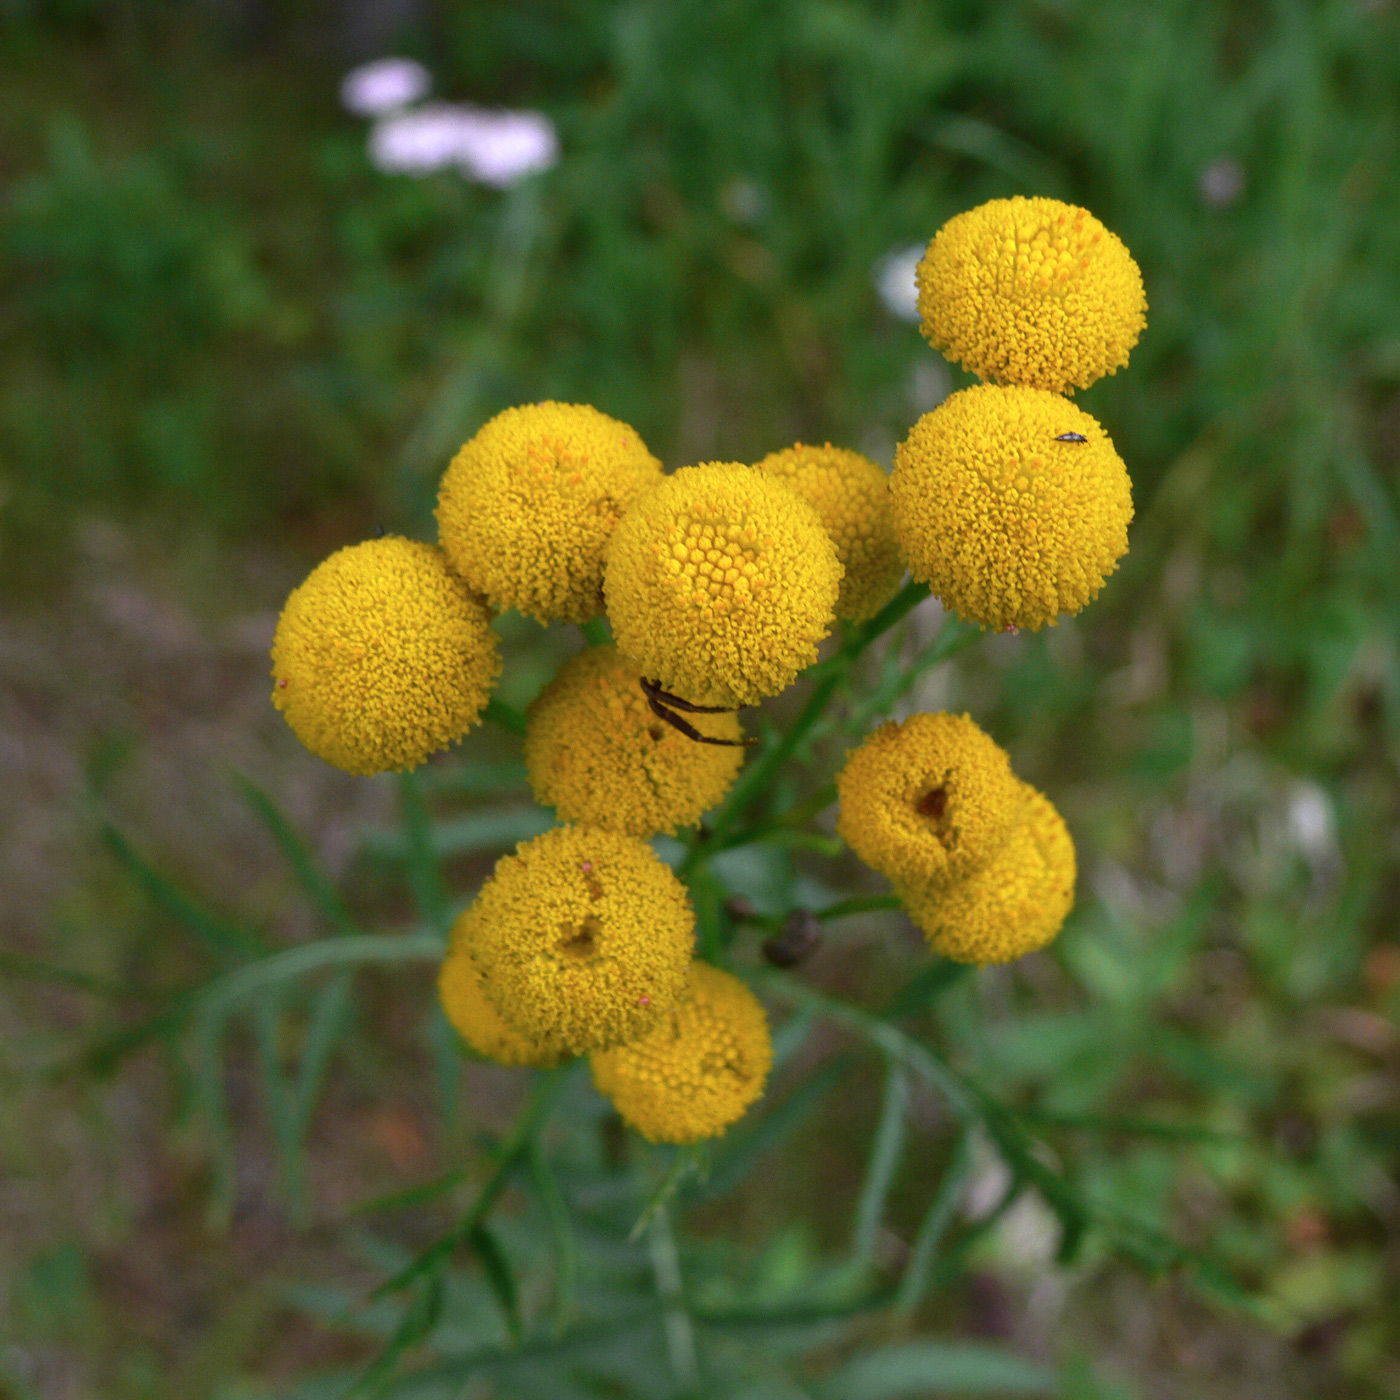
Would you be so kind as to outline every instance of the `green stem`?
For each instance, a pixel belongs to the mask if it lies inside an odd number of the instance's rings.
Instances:
[[[493,697],[487,703],[482,718],[514,733],[523,735],[526,728],[526,717],[523,712]]]
[[[938,1189],[921,1223],[896,1294],[895,1313],[907,1321],[928,1290],[933,1264],[971,1173],[970,1137],[965,1129],[958,1138]]]
[[[785,734],[742,773],[719,812],[706,838],[694,840],[678,872],[684,880],[696,864],[712,851],[725,849],[728,832],[759,795],[769,790],[775,777],[819,720],[831,698],[863,650],[929,596],[928,586],[909,582],[873,619],[851,630],[839,651],[804,673],[815,685],[798,717]]]
[[[448,1259],[465,1243],[488,1216],[497,1199],[521,1161],[529,1155],[534,1138],[553,1105],[567,1071],[567,1067],[538,1074],[527,1100],[498,1152],[495,1168],[465,1216],[449,1234],[438,1241],[374,1291],[370,1299],[376,1300],[403,1289]]]
[[[205,1017],[216,1017],[253,992],[325,968],[374,963],[437,962],[446,954],[445,941],[435,933],[423,933],[339,936],[297,946],[263,958],[212,981],[196,996],[197,1005]]]

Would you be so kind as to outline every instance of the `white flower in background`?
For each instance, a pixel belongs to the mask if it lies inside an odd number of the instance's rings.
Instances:
[[[558,160],[558,143],[553,124],[545,114],[528,111],[490,111],[461,104],[433,103],[383,116],[374,124],[369,141],[370,162],[386,173],[424,175],[455,166],[470,179],[498,188],[508,187],[527,175],[550,168]]]
[[[899,319],[913,321],[919,320],[916,269],[926,250],[926,245],[918,244],[890,253],[875,268],[874,279],[878,293],[886,308]]]
[[[342,81],[340,92],[342,102],[346,109],[359,116],[377,117],[406,107],[427,95],[431,85],[430,75],[422,65],[410,59],[386,57],[357,67],[349,72]]]
[[[466,174],[482,183],[498,188],[508,187],[528,175],[551,168],[557,162],[559,150],[554,124],[545,114],[532,111],[462,109],[469,113],[469,121],[463,126],[460,162]]]
[[[461,164],[466,141],[465,131],[473,116],[469,110],[448,103],[431,103],[411,110],[395,112],[376,121],[370,133],[368,148],[370,162],[385,173],[424,175]]]

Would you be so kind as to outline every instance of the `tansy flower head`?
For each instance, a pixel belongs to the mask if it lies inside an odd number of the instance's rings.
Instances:
[[[1140,270],[1122,242],[1087,211],[1050,198],[995,199],[951,219],[935,236],[917,270],[922,331],[932,345],[982,379],[1062,393],[1085,387],[1124,365],[1145,324],[1146,301]]]
[[[888,722],[874,731],[850,754],[837,782],[840,805],[838,832],[863,861],[899,884],[917,889],[940,888],[986,866],[1004,842],[1023,805],[1021,786],[1004,751],[967,716],[943,712],[915,714],[901,723]]]
[[[1056,937],[1073,903],[1076,868],[1074,846],[1064,822],[1046,797],[1026,784],[1023,813],[1000,849],[981,871],[940,890],[906,890],[895,884],[914,922],[921,927],[934,951],[956,961],[981,964],[1005,963],[1044,946]]]
[[[859,623],[875,615],[896,593],[905,568],[894,534],[886,472],[869,459],[850,449],[798,445],[770,454],[757,464],[760,470],[787,483],[816,509],[824,528],[835,545],[844,574],[835,608],[836,617]]]
[[[495,1005],[509,1025],[542,1048],[576,1053],[609,1048],[645,1035],[676,1003],[684,988],[693,944],[694,918],[683,884],[639,839],[596,829],[564,825],[522,844],[499,862],[472,906],[470,949]]]
[[[842,573],[836,550],[814,509],[784,483],[750,467],[732,463],[709,463],[681,469],[632,504],[608,543],[605,580],[608,614],[620,649],[637,663],[642,675],[695,704],[742,706],[780,692],[817,658],[817,644],[830,628]]]
[[[622,1047],[590,1056],[595,1086],[609,1098],[623,1119],[652,1142],[689,1143],[718,1135],[739,1118],[761,1094],[773,1059],[766,1013],[748,988],[737,978],[704,962],[692,963],[688,991],[679,1003],[647,1037]]]
[[[562,1056],[557,1051],[547,1050],[506,1023],[488,998],[481,977],[467,945],[472,935],[472,912],[470,908],[460,916],[452,931],[452,945],[439,973],[438,986],[441,1003],[448,1020],[472,1049],[484,1057],[505,1065],[545,1068],[557,1064]]]
[[[306,748],[336,766],[360,776],[413,767],[462,736],[480,715],[500,670],[499,647],[486,608],[450,569],[441,551],[431,545],[390,536],[344,548],[323,561],[289,597],[278,623],[271,651],[275,684],[271,698]]]
[[[488,422],[456,455],[442,480],[436,512],[441,543],[455,569],[498,610],[512,607],[540,621],[586,621],[602,611],[602,556],[609,535],[632,498],[661,480],[661,468],[633,428],[588,406],[545,402],[506,410]]]
[[[694,742],[657,717],[648,706],[637,669],[611,645],[589,648],[570,660],[530,708],[524,744],[525,760],[536,801],[556,808],[561,818],[645,838],[693,824],[726,793],[744,759],[741,749]],[[741,731],[736,716],[728,714],[689,717],[703,733],[736,741]]]
[[[962,616],[997,630],[1053,625],[1060,613],[1076,613],[1095,597],[1127,548],[1127,527],[1133,515],[1130,483],[1125,466],[1099,423],[1061,397],[1040,389],[976,386],[954,394],[919,420],[897,451],[891,489],[895,530],[913,575]]]

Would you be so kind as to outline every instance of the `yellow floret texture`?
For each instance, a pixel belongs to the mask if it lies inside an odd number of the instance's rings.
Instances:
[[[610,1099],[623,1119],[652,1142],[689,1143],[718,1135],[741,1117],[761,1094],[773,1059],[767,1016],[756,998],[738,978],[699,960],[692,965],[687,995],[648,1036],[634,1043],[590,1057],[595,1086]]]
[[[272,647],[273,702],[308,749],[336,766],[359,776],[413,767],[461,737],[478,720],[500,671],[499,649],[487,608],[450,569],[442,551],[431,545],[391,536],[343,548],[321,563],[289,597],[278,622]]]
[[[905,567],[893,527],[887,474],[876,464],[855,451],[827,445],[820,447],[799,445],[770,454],[757,464],[760,470],[787,483],[816,509],[824,528],[834,544],[844,573],[835,607],[836,617],[858,623],[874,616],[897,592]]]
[[[692,825],[724,796],[743,762],[743,749],[695,742],[652,713],[640,684],[640,673],[614,646],[591,647],[567,662],[529,710],[523,753],[536,801],[556,808],[560,818],[644,838]],[[685,716],[702,733],[734,742],[742,733],[734,714]]]
[[[661,467],[633,428],[589,406],[547,402],[508,409],[489,421],[456,455],[443,477],[436,511],[441,543],[455,569],[499,611],[511,607],[540,621],[586,621],[602,612],[603,550],[628,503],[661,480]]]
[[[897,450],[891,488],[895,530],[912,574],[959,615],[996,630],[1054,625],[1059,615],[1077,613],[1096,596],[1128,547],[1127,528],[1134,512],[1126,467],[1098,422],[1060,396],[1042,390],[976,386],[954,394],[920,420]],[[1079,434],[1086,442],[1056,440],[1066,433]]]
[[[472,936],[473,917],[470,908],[460,916],[453,928],[450,950],[440,969],[438,983],[440,1000],[447,1019],[467,1044],[481,1056],[505,1065],[544,1068],[557,1064],[562,1056],[556,1051],[548,1050],[507,1024],[488,997],[479,972],[467,946]]]
[[[673,1008],[684,990],[694,939],[694,918],[684,886],[647,845],[635,838],[592,828],[564,825],[522,844],[499,862],[472,905],[472,934],[468,945],[498,1011],[516,1031],[544,1049],[582,1053],[626,1043],[648,1032]]]
[[[838,833],[864,862],[901,886],[922,889],[941,888],[985,867],[1002,845],[1022,807],[1021,784],[1012,771],[1008,755],[966,715],[918,713],[899,723],[888,722],[871,733],[850,755],[836,782],[840,804]]]
[[[944,889],[934,891],[897,889],[915,923],[921,927],[935,953],[962,962],[981,964],[1005,963],[1044,946],[1057,935],[1073,903],[1076,869],[1075,849],[1065,824],[1049,800],[1025,784],[1023,813],[992,860],[979,872]]]
[[[924,335],[933,346],[984,380],[1063,393],[1085,387],[1124,366],[1146,323],[1146,298],[1139,268],[1121,241],[1088,211],[1050,198],[996,199],[953,218],[936,234],[917,270],[918,302]]]
[[[843,571],[834,546],[815,510],[784,482],[737,463],[708,463],[682,469],[632,504],[608,542],[605,581],[607,609],[617,643],[645,676],[692,703],[736,707],[783,691],[817,655],[817,645],[830,629]]]

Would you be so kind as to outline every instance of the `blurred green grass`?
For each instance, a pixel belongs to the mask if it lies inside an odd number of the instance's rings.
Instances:
[[[548,396],[589,401],[634,423],[669,465],[827,437],[887,457],[930,393],[928,347],[878,303],[874,265],[992,195],[1045,192],[1086,204],[1123,238],[1144,268],[1150,324],[1128,370],[1082,396],[1129,462],[1139,511],[1126,564],[1090,612],[1046,635],[997,640],[957,664],[950,698],[974,711],[1067,811],[1084,859],[1080,906],[1052,964],[952,990],[939,1005],[944,1029],[1001,1095],[1064,1121],[1063,1141],[1096,1196],[1157,1226],[1185,1221],[1283,1314],[1305,1394],[1315,1358],[1362,1395],[1397,1393],[1397,1232],[1393,1178],[1400,1155],[1397,760],[1400,750],[1400,14],[1380,1],[944,3],[726,0],[440,5],[396,35],[450,97],[544,108],[558,121],[565,158],[555,172],[501,194],[446,175],[420,180],[376,174],[364,156],[365,126],[336,106],[344,12],[328,5],[89,4],[7,0],[0,26],[0,577],[40,598],[66,577],[75,525],[94,517],[219,538],[229,552],[264,539],[307,562],[384,524],[427,534],[435,479],[456,445],[501,406]],[[10,1307],[15,1335],[102,1350],[99,1291],[81,1252],[62,1242],[24,1262]],[[822,1118],[787,1164],[786,1199],[816,1208],[833,1188],[824,1135],[852,1130]],[[1190,1147],[1093,1131],[1096,1116],[1127,1113],[1243,1135]],[[899,959],[876,944],[839,968],[855,988],[882,992]],[[735,869],[756,895],[795,877],[789,856],[773,868]],[[1107,1303],[1079,1318],[1085,1339],[1114,1333]],[[922,1200],[895,1198],[912,1233]]]

